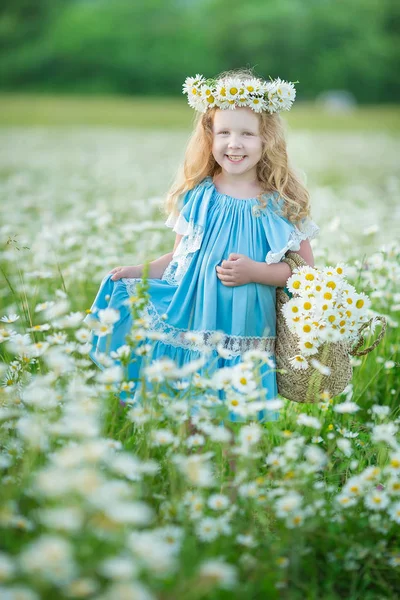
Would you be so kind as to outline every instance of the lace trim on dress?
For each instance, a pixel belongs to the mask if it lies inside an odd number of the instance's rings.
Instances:
[[[201,226],[195,226],[193,219],[188,223],[181,214],[178,218],[173,230],[184,236],[181,240],[174,253],[171,261],[165,270],[161,279],[172,285],[176,286],[180,283],[188,268],[195,252],[200,248],[205,229]]]
[[[279,252],[273,252],[271,249],[267,254],[265,260],[268,264],[279,262],[289,249],[290,250],[295,251],[300,249],[300,242],[306,239],[313,239],[319,234],[320,229],[311,219],[307,218],[300,225],[301,228],[296,227],[290,234],[286,245]]]
[[[174,231],[179,234],[184,235],[189,231],[190,225],[181,213],[177,215],[171,213],[168,217],[165,223],[168,227],[173,228]]]
[[[150,300],[143,311],[143,315],[149,325],[149,330],[165,334],[162,342],[173,346],[201,352],[204,347],[215,349],[216,344],[215,339],[218,339],[217,345],[228,351],[234,356],[239,356],[249,350],[261,350],[273,354],[275,353],[275,337],[243,336],[228,335],[220,331],[214,331],[208,330],[200,331],[177,328],[167,323],[161,318],[152,302]],[[125,283],[129,296],[137,294],[135,288],[137,279],[129,278],[120,279]],[[196,341],[186,338],[186,333],[192,333]]]

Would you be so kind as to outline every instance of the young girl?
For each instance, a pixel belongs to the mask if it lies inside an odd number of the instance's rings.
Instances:
[[[295,96],[294,86],[279,79],[269,82],[258,80],[250,70],[238,70],[224,73],[215,80],[206,80],[201,76],[187,78],[183,89],[191,106],[199,112],[193,133],[186,150],[183,168],[172,186],[165,204],[168,219],[165,224],[177,234],[173,251],[150,263],[149,282],[150,301],[145,309],[150,332],[164,333],[163,340],[153,341],[152,360],[169,357],[181,367],[201,356],[201,348],[209,349],[207,365],[198,369],[198,374],[204,374],[211,363],[216,370],[241,364],[247,350],[262,351],[262,356],[272,358],[261,365],[262,385],[265,400],[276,398],[277,392],[276,375],[273,367],[276,315],[275,308],[276,286],[284,287],[291,273],[290,267],[281,260],[288,250],[297,251],[310,266],[315,265],[309,240],[320,231],[309,217],[309,194],[289,166],[279,110],[289,110]],[[120,312],[110,335],[101,337],[95,327],[91,358],[100,368],[104,368],[104,353],[115,352],[123,345],[133,323],[127,299],[135,294],[135,288],[142,275],[143,265],[117,267],[105,276],[86,321],[93,324],[100,310],[109,307]],[[232,372],[232,385],[240,392],[252,391],[248,376],[237,369]],[[139,381],[142,360],[137,355],[128,368],[129,379]],[[277,411],[260,411],[259,419],[272,420],[277,418]],[[219,390],[219,398],[226,399],[225,391]],[[230,420],[238,420],[231,412]]]

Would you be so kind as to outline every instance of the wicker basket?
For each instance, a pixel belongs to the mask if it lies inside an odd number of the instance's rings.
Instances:
[[[311,356],[330,369],[330,375],[324,375],[310,364],[306,370],[294,369],[288,360],[299,352],[297,336],[289,330],[282,312],[283,305],[290,300],[283,288],[277,288],[276,301],[276,349],[277,381],[278,391],[280,395],[290,400],[301,403],[315,403],[321,401],[321,394],[325,392],[332,398],[342,392],[351,380],[352,374],[351,356],[360,356],[371,352],[380,342],[385,334],[387,322],[385,318],[380,316],[374,317],[360,327],[355,345],[353,347],[354,342],[345,342],[325,343],[321,345],[317,354]],[[358,350],[365,341],[361,334],[363,330],[371,324],[374,319],[381,322],[381,330],[377,338],[372,345],[363,350]],[[293,269],[300,266],[308,266],[299,254],[289,251],[283,259]]]

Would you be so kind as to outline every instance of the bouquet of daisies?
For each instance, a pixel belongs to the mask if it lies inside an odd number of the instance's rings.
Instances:
[[[340,263],[334,267],[326,267],[320,270],[311,267],[296,253],[289,252],[284,259],[292,269],[292,274],[286,284],[287,289],[292,295],[291,300],[281,287],[277,291],[277,328],[276,357],[278,369],[282,369],[281,373],[277,372],[278,390],[283,397],[299,402],[318,402],[322,393],[331,397],[343,391],[353,375],[350,357],[368,353],[382,340],[386,327],[386,320],[382,317],[367,318],[371,303],[369,298],[363,293],[357,293],[356,289],[346,281],[346,266]],[[364,340],[360,333],[370,324],[374,330],[375,320],[382,320],[382,330],[377,340],[370,348],[357,352]]]

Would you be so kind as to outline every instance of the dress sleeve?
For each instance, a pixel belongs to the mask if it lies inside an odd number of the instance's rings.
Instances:
[[[188,235],[193,231],[194,227],[203,228],[205,224],[206,220],[209,200],[212,192],[212,186],[209,181],[208,177],[191,189],[187,191],[180,202],[182,208],[178,214],[171,213],[165,223],[166,226],[172,228],[174,232],[183,235]]]
[[[183,236],[174,252],[170,263],[164,273],[162,279],[173,285],[178,285],[187,271],[193,257],[196,252],[200,249],[206,224],[208,208],[213,189],[212,184],[208,177],[196,186],[185,194],[182,201],[183,206],[178,215],[174,214],[170,214],[165,224],[179,234]]]
[[[280,198],[278,202],[276,197],[272,197],[267,207],[263,213],[263,225],[270,248],[264,260],[269,264],[280,262],[288,250],[296,251],[300,249],[301,241],[315,238],[319,233],[319,228],[313,220],[309,217],[305,217],[296,225],[282,215],[283,198]]]

